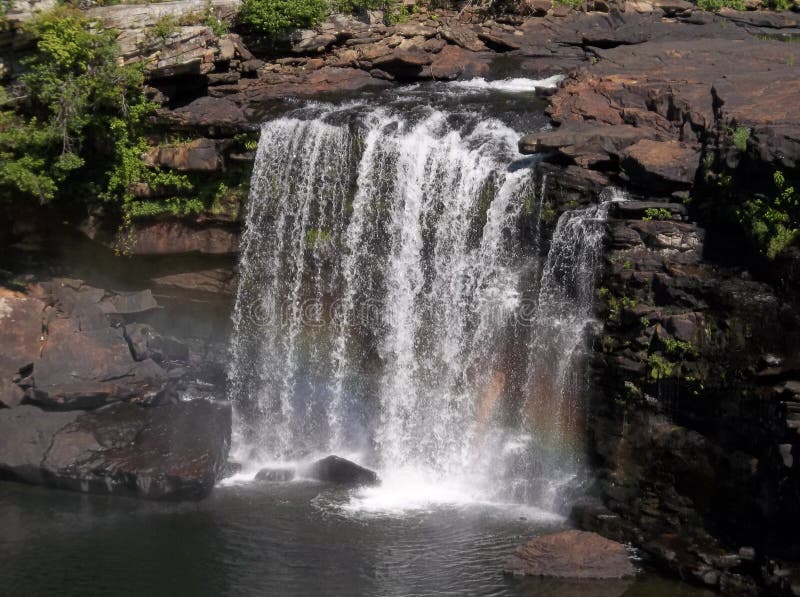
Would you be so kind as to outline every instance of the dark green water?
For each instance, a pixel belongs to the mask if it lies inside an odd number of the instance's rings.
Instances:
[[[156,503],[47,490],[0,482],[0,594],[9,596],[102,595],[140,596],[285,595],[404,595],[536,595],[562,597],[636,597],[699,596],[707,593],[645,572],[634,582],[569,584],[564,582],[522,581],[502,575],[502,564],[516,545],[530,536],[561,528],[561,523],[524,519],[495,508],[439,509],[396,516],[368,516],[343,512],[340,507],[348,501],[348,493],[318,485],[297,483],[218,488],[210,498],[198,503]]]

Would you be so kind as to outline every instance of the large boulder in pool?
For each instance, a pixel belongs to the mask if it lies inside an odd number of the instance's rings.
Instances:
[[[309,468],[304,471],[305,476],[314,479],[325,482],[346,485],[376,485],[380,483],[378,476],[375,472],[346,459],[334,455],[330,455],[311,464]]]
[[[619,579],[633,577],[637,572],[629,558],[628,552],[625,546],[594,533],[575,530],[568,530],[562,532],[536,537],[518,548],[506,566],[506,572],[516,575],[572,579]]]
[[[225,466],[230,441],[231,415],[230,405],[199,400],[148,408],[130,403],[116,403],[90,412],[72,411],[47,411],[28,405],[0,411],[0,478],[77,491],[130,495],[153,499],[199,499],[209,494]]]

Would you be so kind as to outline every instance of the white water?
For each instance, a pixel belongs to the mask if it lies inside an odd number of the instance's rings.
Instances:
[[[380,470],[383,485],[356,493],[349,507],[361,511],[393,511],[439,504],[506,504],[517,501],[553,510],[559,488],[575,477],[581,465],[568,411],[578,408],[575,385],[582,376],[581,356],[588,324],[604,207],[564,213],[558,222],[549,255],[539,258],[544,245],[538,237],[520,242],[521,223],[539,219],[546,180],[537,184],[530,173],[534,159],[517,153],[519,131],[479,114],[423,108],[412,110],[315,104],[264,124],[256,159],[242,248],[230,372],[236,406],[234,457],[245,464],[243,472],[228,482],[250,479],[261,466],[276,462],[304,462],[332,452]]]
[[[481,77],[471,79],[463,81],[457,81],[448,83],[448,87],[466,90],[481,90],[479,91],[492,90],[510,93],[531,92],[544,89],[554,89],[565,77],[559,74],[542,79],[513,78],[489,81]]]

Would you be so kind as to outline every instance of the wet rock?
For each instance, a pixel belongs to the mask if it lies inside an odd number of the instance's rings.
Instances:
[[[624,545],[605,538],[595,533],[573,530],[538,537],[519,547],[506,566],[506,571],[515,575],[563,578],[608,579],[619,579],[635,576],[636,570],[630,561],[628,552]]]
[[[157,363],[168,361],[179,361],[186,362],[189,358],[189,349],[185,344],[174,338],[160,335],[151,325],[137,323],[126,325],[124,331],[125,337],[129,344],[131,351],[135,360],[140,361],[151,359]]]
[[[330,455],[311,464],[307,470],[303,471],[304,476],[325,482],[348,485],[375,485],[380,482],[376,473],[351,461],[334,455]]]
[[[276,482],[287,482],[292,480],[295,478],[296,472],[294,468],[284,467],[272,467],[260,469],[254,478],[259,481]]]
[[[86,492],[132,495],[153,499],[199,499],[209,494],[225,463],[230,439],[230,406],[197,401],[152,408],[120,403],[94,412],[46,412],[30,405],[0,411],[0,435],[5,439],[0,445],[0,471],[4,477],[41,485]]]

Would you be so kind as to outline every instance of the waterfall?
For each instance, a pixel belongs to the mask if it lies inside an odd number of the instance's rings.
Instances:
[[[594,279],[601,247],[604,204],[562,214],[547,251],[540,232],[532,241],[521,241],[522,220],[539,220],[547,180],[535,181],[531,170],[536,158],[517,153],[518,132],[498,119],[461,109],[439,109],[427,106],[371,106],[364,103],[337,104],[310,103],[262,125],[241,247],[240,271],[229,372],[236,409],[236,456],[252,463],[302,460],[325,454],[356,455],[360,462],[379,468],[386,477],[397,471],[411,471],[437,481],[458,480],[483,499],[553,500],[529,486],[574,477],[579,459],[551,455],[574,451],[569,433],[583,369],[579,363],[591,319]],[[539,452],[558,443],[545,460]]]

